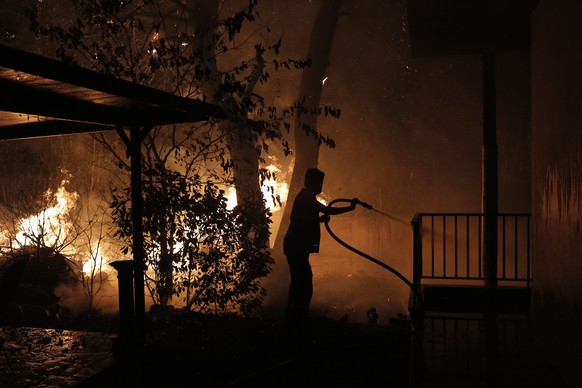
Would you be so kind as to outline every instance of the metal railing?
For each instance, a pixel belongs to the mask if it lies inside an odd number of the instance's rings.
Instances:
[[[500,285],[530,287],[531,280],[530,239],[530,215],[523,213],[501,213],[491,216],[478,213],[419,213],[412,219],[413,233],[413,282],[416,288],[422,284],[471,285],[482,285],[491,280]],[[491,231],[493,226],[493,239],[486,237],[485,230]],[[493,264],[493,272],[487,270],[487,260]]]

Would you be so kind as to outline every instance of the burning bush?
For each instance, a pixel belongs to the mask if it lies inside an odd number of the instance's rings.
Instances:
[[[46,325],[61,321],[69,315],[70,311],[60,305],[60,298],[53,292],[56,288],[64,284],[71,286],[79,282],[75,273],[66,257],[48,248],[39,249],[27,246],[20,249],[11,256],[4,258],[4,265],[3,292],[4,320],[17,325]]]
[[[77,205],[78,195],[65,189],[69,182],[65,177],[57,190],[47,190],[40,199],[33,201],[40,210],[39,213],[22,215],[23,211],[0,206],[0,261],[4,263],[3,268],[13,274],[9,280],[6,272],[2,281],[3,288],[16,292],[18,309],[9,311],[26,320],[42,318],[57,319],[66,312],[76,314],[105,307],[110,311],[116,310],[118,306],[104,306],[105,292],[115,295],[118,291],[112,288],[109,279],[109,269],[106,265],[109,259],[103,255],[110,250],[104,240],[104,209],[89,209],[85,217]],[[23,283],[17,287],[21,275]]]

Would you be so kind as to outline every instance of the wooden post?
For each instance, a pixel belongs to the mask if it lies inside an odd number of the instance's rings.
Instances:
[[[133,252],[134,270],[134,289],[135,311],[135,343],[138,347],[145,343],[145,317],[144,264],[145,258],[143,228],[142,168],[141,163],[142,162],[141,147],[143,135],[139,127],[132,127],[130,130],[130,139],[128,149],[131,160],[131,188],[133,240],[132,248]]]
[[[411,223],[413,228],[413,284],[418,293],[422,292],[420,289],[420,285],[422,274],[422,215],[416,214],[413,219]]]
[[[483,57],[483,134],[482,157],[482,211],[484,215],[483,220],[483,257],[485,281],[487,286],[494,288],[497,284],[497,225],[498,203],[498,182],[496,128],[496,58],[494,53],[486,53]]]
[[[414,289],[417,294],[411,293],[411,301],[409,301],[409,311],[411,315],[412,323],[411,331],[412,345],[410,358],[411,362],[409,372],[409,379],[408,386],[411,388],[416,388],[421,386],[423,378],[423,367],[424,353],[423,349],[424,333],[424,306],[417,296],[422,295],[421,280],[423,271],[422,260],[422,215],[416,213],[411,222],[413,229],[413,285]]]
[[[483,170],[482,175],[483,181],[482,192],[483,222],[483,253],[485,282],[487,298],[484,322],[484,355],[483,364],[486,386],[498,386],[498,345],[497,316],[494,296],[497,283],[497,253],[498,243],[497,239],[498,195],[497,149],[496,136],[496,62],[494,53],[486,53],[483,57],[483,152],[482,166]]]

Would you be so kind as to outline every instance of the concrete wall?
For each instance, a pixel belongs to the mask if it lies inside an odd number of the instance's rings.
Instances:
[[[536,336],[552,363],[556,365],[569,386],[578,387],[582,378],[582,263],[582,240],[580,223],[582,212],[582,0],[541,0],[532,15],[531,77],[532,81],[532,191],[533,313]]]

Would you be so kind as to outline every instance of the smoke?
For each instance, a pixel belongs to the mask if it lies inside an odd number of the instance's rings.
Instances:
[[[85,288],[79,283],[72,284],[62,283],[54,289],[54,293],[59,299],[59,306],[70,311],[74,315],[82,314],[88,311],[91,307],[95,310],[109,314],[113,314],[119,311],[119,306],[117,282],[112,280],[105,280],[99,284],[99,291],[96,295],[91,306]]]
[[[328,198],[357,197],[382,211],[407,222],[418,212],[479,212],[481,204],[481,73],[479,56],[447,57],[423,59],[410,59],[405,1],[372,0],[364,2],[345,2],[337,28],[321,102],[341,108],[342,114],[339,120],[321,119],[317,129],[333,138],[338,146],[334,149],[321,148],[319,168],[326,172],[324,191]],[[1,202],[18,205],[25,193],[27,198],[59,183],[59,168],[67,168],[73,177],[71,189],[79,193],[83,201],[103,199],[98,196],[108,191],[111,178],[100,162],[112,159],[88,136],[69,136],[59,138],[0,143],[0,148],[8,163],[1,164],[0,178],[4,179],[0,195]],[[347,315],[349,319],[364,320],[367,309],[373,306],[379,311],[381,320],[405,310],[409,291],[395,276],[346,250],[334,241],[322,230],[322,253],[311,256],[314,275],[314,313],[334,317]],[[527,127],[528,107],[513,103],[527,101],[519,95],[527,83],[527,73],[522,74],[517,88],[507,73],[500,85],[500,100],[499,123],[500,163],[502,183],[500,187],[500,209],[529,211],[526,200],[528,153],[527,146],[509,140],[525,138],[522,131]],[[412,264],[412,230],[360,208],[355,212],[334,218],[330,226],[346,242],[392,266],[410,279]],[[273,1],[260,3],[262,19],[282,40],[283,57],[303,59],[318,4],[314,2]],[[268,292],[261,314],[281,314],[286,302],[289,277],[285,256],[274,247],[275,266],[263,283]],[[277,81],[264,85],[273,89],[264,93],[266,100],[275,99],[290,104],[296,96],[300,72],[280,72],[270,76]],[[84,306],[80,290],[64,286],[57,289],[64,305],[76,311]],[[108,310],[117,303],[115,285],[109,287],[95,306]],[[282,180],[290,179],[293,163],[292,157],[279,158]],[[276,234],[279,222],[283,209],[277,211],[272,230]],[[33,213],[39,209],[23,209],[24,213]]]
[[[342,16],[337,27],[321,102],[341,108],[342,114],[339,120],[319,119],[317,129],[335,139],[336,149],[320,148],[318,167],[326,173],[323,189],[327,199],[358,197],[377,209],[409,223],[417,212],[481,212],[482,81],[480,56],[450,56],[416,59],[410,57],[405,1],[379,1],[347,2],[342,5]],[[381,320],[407,310],[409,289],[392,274],[347,251],[328,236],[323,228],[320,254],[311,256],[314,280],[313,314],[337,317],[345,316],[356,321],[364,320],[367,309],[373,306],[380,312]],[[528,128],[529,113],[526,102],[527,72],[514,79],[507,75],[513,72],[499,74],[503,79],[497,95],[503,106],[498,111],[500,155],[500,209],[507,211],[529,211],[528,176],[529,157],[524,145],[516,143]],[[349,244],[397,269],[408,279],[412,279],[412,228],[360,210],[333,218],[330,225],[336,234]],[[312,19],[313,12],[287,7],[284,11],[293,18],[279,18],[282,31],[294,31],[283,38],[283,49],[290,49],[290,56],[304,56],[311,25],[295,22]],[[268,312],[281,313],[285,305],[289,278],[286,260],[282,252],[274,252],[276,263],[272,274],[264,281],[268,291],[265,307]],[[500,63],[522,66],[526,59],[515,54],[507,58],[500,57]]]
[[[407,303],[410,291],[407,285],[390,272],[374,263],[346,249],[333,239],[321,225],[322,234],[319,254],[311,254],[310,261],[314,275],[313,280],[314,291],[311,308],[313,316],[323,316],[334,319],[347,319],[351,322],[362,323],[367,322],[367,310],[372,307],[376,308],[380,316],[380,324],[387,324],[389,319],[400,314],[407,314]],[[329,224],[331,229],[341,240],[359,250],[387,264],[411,280],[412,270],[412,229],[407,225],[357,206],[356,211],[333,217]],[[288,289],[290,280],[286,260],[282,252],[275,252],[276,263],[272,271],[263,283],[268,293],[264,305],[259,314],[265,316],[281,317],[285,307]]]

